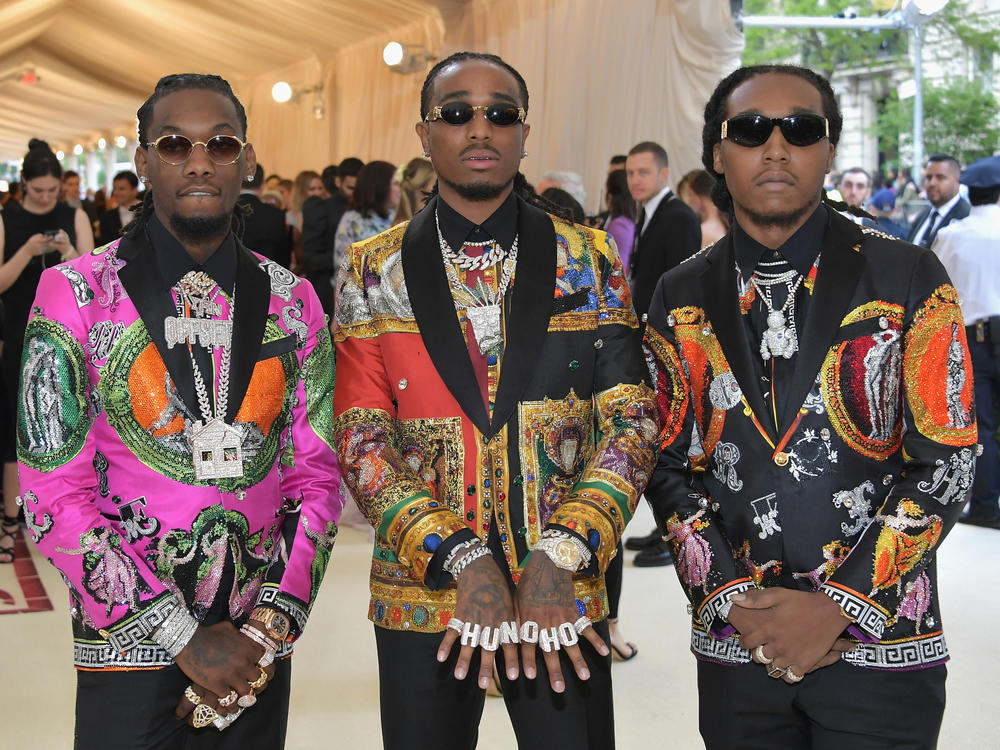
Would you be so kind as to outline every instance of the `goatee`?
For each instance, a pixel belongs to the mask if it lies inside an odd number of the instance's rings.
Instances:
[[[174,214],[170,218],[170,225],[175,235],[181,240],[199,241],[207,238],[224,234],[229,230],[231,223],[231,214],[220,214],[212,216],[203,216],[187,217]]]
[[[459,184],[442,177],[440,179],[459,194],[462,198],[472,201],[486,201],[494,199],[500,196],[513,181],[515,176],[513,174],[509,179],[502,183],[475,182]]]
[[[759,226],[782,229],[795,226],[805,216],[811,213],[816,207],[815,203],[808,204],[782,212],[775,212],[766,214],[758,213],[745,206],[741,207],[751,222]]]

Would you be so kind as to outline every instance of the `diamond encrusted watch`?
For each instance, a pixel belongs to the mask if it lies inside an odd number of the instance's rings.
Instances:
[[[544,531],[534,548],[545,553],[557,567],[568,571],[575,572],[589,565],[591,557],[591,550],[579,539],[567,533],[551,529]]]

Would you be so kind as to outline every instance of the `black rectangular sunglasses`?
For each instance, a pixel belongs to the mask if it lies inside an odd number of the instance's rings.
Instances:
[[[762,115],[750,114],[741,114],[724,121],[721,127],[721,138],[730,140],[737,145],[747,147],[757,147],[763,145],[770,137],[774,127],[779,127],[784,138],[791,145],[801,147],[812,145],[829,136],[829,124],[827,118],[817,114],[804,113],[778,118],[770,118]]]

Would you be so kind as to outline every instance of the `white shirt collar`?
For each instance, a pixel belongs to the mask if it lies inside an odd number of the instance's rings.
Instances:
[[[643,231],[648,227],[653,215],[661,202],[671,191],[670,185],[666,185],[664,188],[647,202],[644,207],[644,216]]]
[[[961,199],[961,194],[956,192],[956,195],[946,203],[937,208],[931,206],[932,212],[936,211],[942,219],[948,214]]]

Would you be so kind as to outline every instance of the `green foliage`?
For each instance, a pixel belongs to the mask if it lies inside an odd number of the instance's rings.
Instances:
[[[906,50],[905,32],[897,30],[851,30],[746,28],[745,33],[745,48],[742,59],[744,65],[766,64],[794,61],[819,73],[829,79],[837,68],[867,66],[873,62],[892,59]],[[744,0],[743,11],[745,15],[799,15],[828,17],[864,4],[854,0]]]
[[[745,49],[742,60],[745,65],[776,63],[792,61],[810,68],[828,78],[838,69],[869,66],[874,63],[896,59],[906,53],[908,32],[904,30],[865,30],[777,29],[747,28],[745,32]],[[1000,23],[994,18],[970,11],[968,0],[951,0],[941,13],[933,18],[928,26],[958,39],[963,46],[982,55],[1000,53]],[[744,0],[743,11],[744,15],[796,15],[829,17],[848,10],[856,11],[860,15],[876,15],[874,7],[888,4],[861,0]]]
[[[924,100],[924,154],[943,153],[954,155],[964,165],[993,153],[1000,137],[1000,105],[990,90],[975,82],[964,80],[956,80],[936,86],[925,85]],[[913,98],[899,100],[893,90],[874,126],[881,148],[890,161],[895,161],[892,156],[902,157],[904,165],[910,162],[907,156],[912,155]]]

